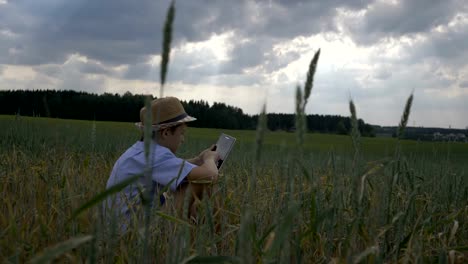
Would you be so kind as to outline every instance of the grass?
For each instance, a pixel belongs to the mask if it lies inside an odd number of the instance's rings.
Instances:
[[[350,136],[304,134],[303,155],[298,155],[296,134],[265,131],[261,157],[254,164],[257,137],[254,131],[223,131],[238,138],[234,151],[222,173],[218,190],[222,208],[218,215],[221,227],[219,232],[214,232],[208,216],[213,212],[213,200],[206,200],[201,208],[208,220],[196,228],[180,224],[173,213],[154,210],[149,228],[148,251],[150,259],[170,263],[185,261],[266,262],[319,262],[364,260],[434,262],[449,259],[450,254],[460,257],[467,252],[468,238],[468,189],[467,176],[468,144],[421,142],[400,140],[402,155],[397,161],[394,156],[397,140],[386,138],[360,138],[362,162],[358,167],[353,165],[354,155]],[[98,206],[91,207],[74,219],[70,220],[74,211],[105,189],[105,183],[115,161],[124,150],[138,139],[138,131],[130,123],[99,122],[21,117],[18,121],[12,116],[0,116],[0,177],[2,195],[0,205],[0,259],[13,263],[46,256],[59,256],[60,260],[100,262],[133,262],[141,260],[142,234],[137,229],[122,237],[118,237],[101,224]],[[222,130],[190,128],[187,139],[179,154],[184,157],[191,157],[214,142]],[[349,187],[352,174],[359,176],[359,209],[354,200],[355,195]],[[255,175],[255,191],[245,200],[251,175]],[[47,249],[65,248],[64,252],[43,252]],[[355,233],[349,233],[349,227],[356,226]],[[83,243],[70,250],[76,241]]]

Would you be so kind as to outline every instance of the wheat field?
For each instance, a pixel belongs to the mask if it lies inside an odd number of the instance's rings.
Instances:
[[[189,263],[213,262],[246,263],[407,262],[434,262],[465,261],[468,248],[468,194],[467,171],[468,145],[461,143],[441,143],[406,141],[385,138],[361,138],[359,156],[355,155],[351,136],[304,134],[303,151],[298,151],[296,136],[290,133],[265,131],[260,146],[255,131],[222,131],[238,138],[235,149],[222,171],[215,195],[204,200],[200,207],[202,221],[197,227],[178,217],[174,211],[153,208],[147,234],[142,225],[121,236],[114,227],[103,224],[97,200],[74,217],[76,210],[102,193],[114,162],[140,136],[131,123],[122,123],[2,116],[0,120],[0,186],[2,193],[0,208],[0,258],[3,262],[18,263],[32,260],[38,262],[56,259],[62,262],[116,262]],[[189,158],[213,143],[221,130],[191,128],[179,155]],[[221,205],[219,209],[215,205],[215,197]]]

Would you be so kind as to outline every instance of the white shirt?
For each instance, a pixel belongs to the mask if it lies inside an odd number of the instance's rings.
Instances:
[[[150,190],[151,203],[156,198],[155,195],[161,195],[160,191],[169,185],[170,190],[175,191],[180,184],[184,181],[189,173],[197,165],[195,165],[175,156],[169,149],[153,142],[150,147],[151,181],[146,180],[144,174],[146,166],[146,160],[144,150],[144,142],[138,141],[125,152],[116,162],[107,183],[107,189],[133,176],[141,174],[142,176],[135,182],[127,186],[119,193],[107,201],[107,207],[111,206],[115,210],[128,217],[131,215],[131,208],[127,208],[129,204],[134,205],[140,204],[139,186]],[[165,202],[161,196],[161,203]]]

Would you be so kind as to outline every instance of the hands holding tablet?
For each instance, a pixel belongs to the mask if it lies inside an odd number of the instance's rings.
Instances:
[[[200,153],[198,157],[197,165],[200,165],[209,160],[213,160],[219,170],[229,155],[231,150],[233,147],[236,140],[234,137],[222,133],[218,139],[217,143],[211,146]]]

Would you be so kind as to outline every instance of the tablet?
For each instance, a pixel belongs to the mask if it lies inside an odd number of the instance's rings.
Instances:
[[[218,170],[220,170],[224,162],[228,157],[233,147],[236,140],[237,139],[229,135],[222,133],[219,137],[217,142],[213,150],[216,150],[220,156],[220,159],[217,164]]]

